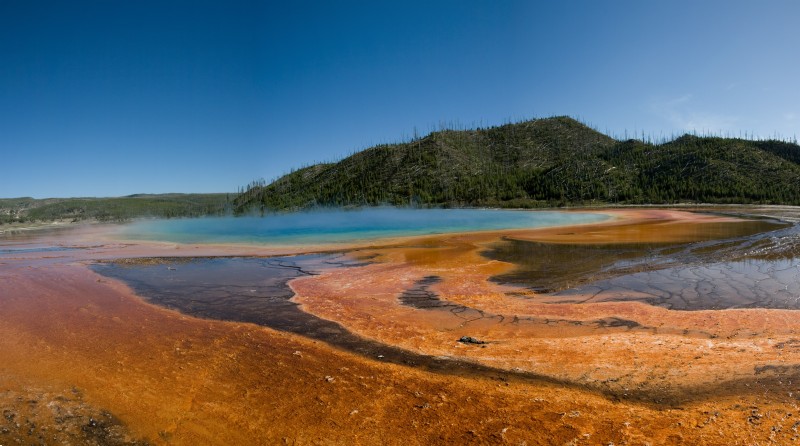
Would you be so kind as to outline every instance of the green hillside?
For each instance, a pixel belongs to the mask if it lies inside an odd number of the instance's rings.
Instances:
[[[567,117],[555,117],[505,125],[486,129],[436,132],[412,142],[372,147],[335,163],[318,164],[295,171],[269,184],[253,183],[234,201],[235,211],[297,209],[321,206],[372,205],[497,206],[504,207],[534,207],[591,204],[668,204],[682,202],[800,204],[800,145],[778,141],[759,141],[686,135],[664,144],[653,144],[636,140],[618,141]]]
[[[0,224],[61,220],[65,219],[75,221],[88,220],[111,221],[122,221],[138,217],[159,217],[163,218],[180,217],[189,217],[221,214],[230,210],[230,195],[223,193],[216,194],[140,194],[123,197],[101,198],[56,198],[42,199],[24,198],[0,199]]]

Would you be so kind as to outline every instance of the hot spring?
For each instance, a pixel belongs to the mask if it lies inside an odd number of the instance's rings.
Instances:
[[[485,209],[418,209],[371,208],[365,209],[337,211],[320,211],[241,217],[220,217],[156,220],[142,220],[126,225],[119,234],[125,239],[163,241],[182,243],[233,243],[250,244],[305,245],[325,243],[341,243],[390,237],[414,236],[447,233],[549,227],[601,222],[611,217],[602,214],[546,211],[489,210]]]

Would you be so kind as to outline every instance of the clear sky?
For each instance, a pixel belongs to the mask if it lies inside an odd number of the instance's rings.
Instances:
[[[446,125],[485,126],[535,117],[570,115],[612,135],[671,135],[691,131],[793,138],[800,133],[800,0],[584,1],[300,1],[0,0],[0,197],[118,196],[136,193],[227,192],[258,178],[271,179],[303,164],[333,160],[373,144],[396,141]]]

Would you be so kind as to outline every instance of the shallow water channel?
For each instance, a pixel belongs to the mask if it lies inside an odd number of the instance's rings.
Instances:
[[[481,375],[506,379],[512,376],[523,378],[555,382],[551,379],[526,373],[514,373],[449,358],[418,354],[363,338],[348,331],[337,323],[323,319],[303,311],[291,299],[294,295],[287,283],[290,279],[316,274],[323,269],[359,265],[342,254],[315,254],[283,257],[218,257],[130,259],[92,264],[91,269],[104,276],[124,281],[138,294],[150,302],[194,316],[213,319],[253,323],[319,340],[339,348],[381,361],[418,367],[435,372],[457,375]]]

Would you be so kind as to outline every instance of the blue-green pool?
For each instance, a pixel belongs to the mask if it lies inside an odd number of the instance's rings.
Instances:
[[[283,245],[342,243],[392,237],[507,229],[536,228],[598,222],[608,219],[608,215],[588,213],[576,213],[553,211],[529,211],[474,209],[420,209],[369,208],[356,210],[322,211],[268,215],[261,217],[215,217],[186,219],[142,220],[127,225],[122,229],[121,236],[128,239],[163,241],[183,243],[237,243]]]

